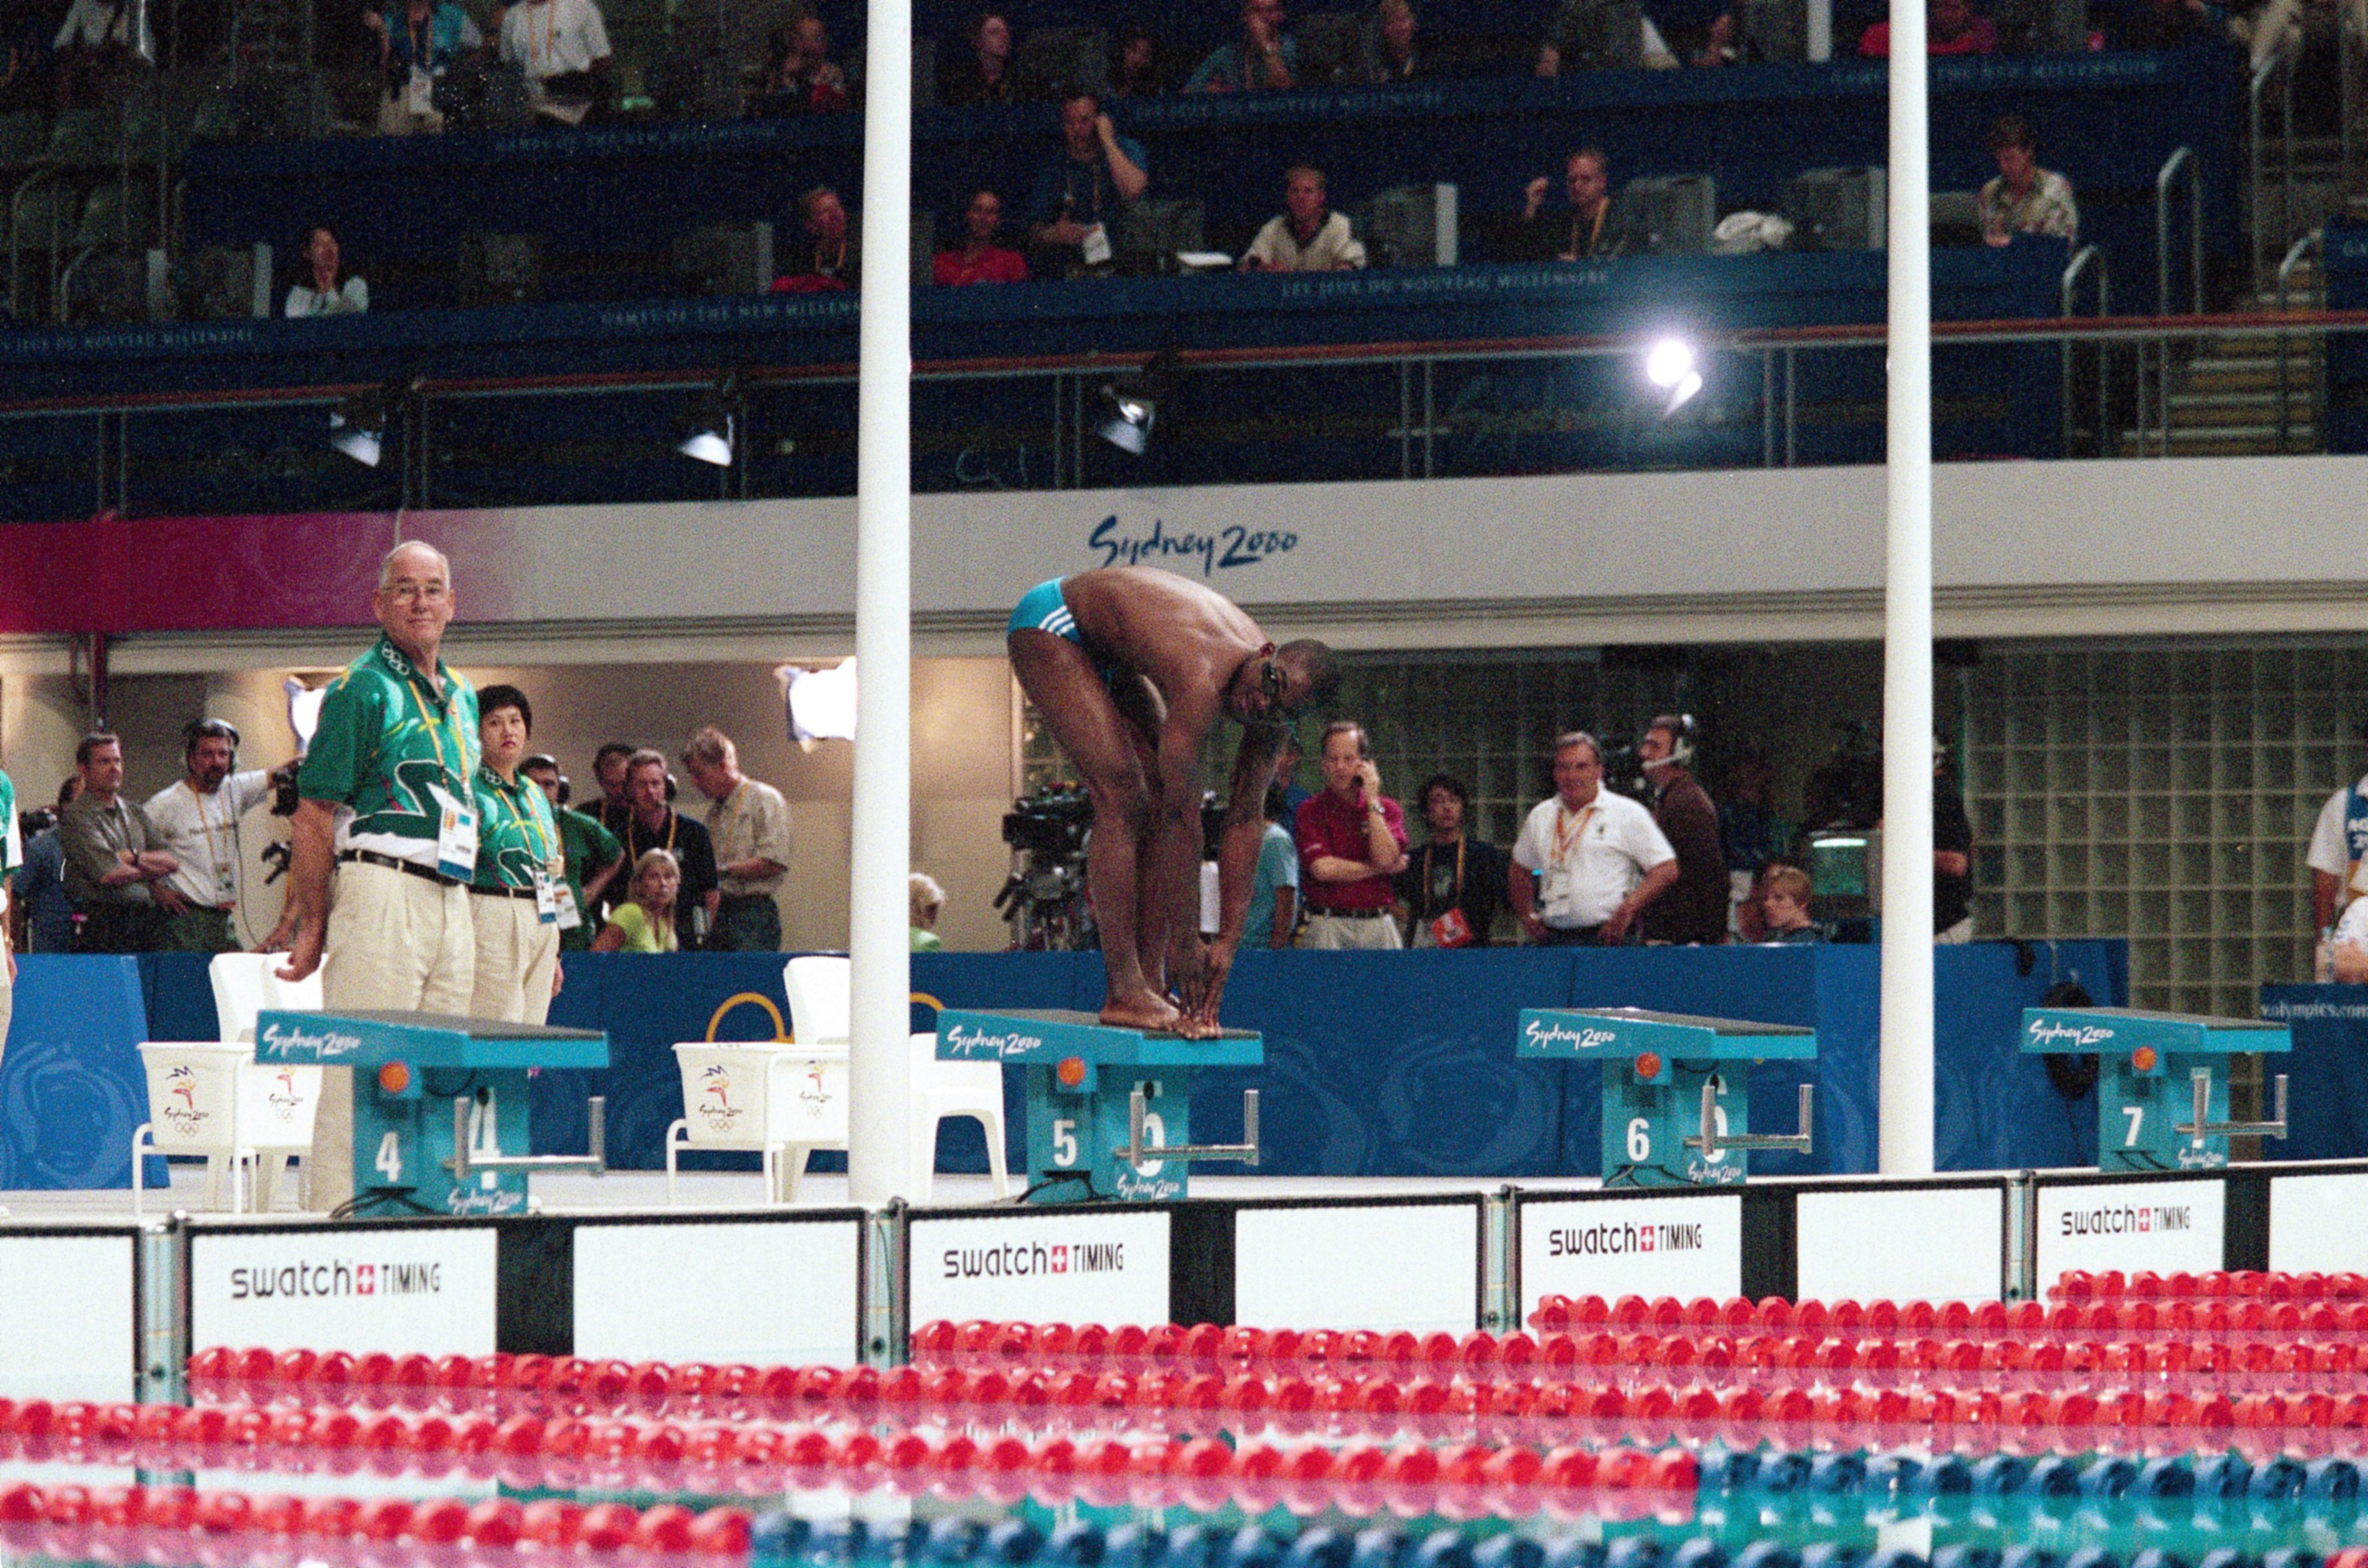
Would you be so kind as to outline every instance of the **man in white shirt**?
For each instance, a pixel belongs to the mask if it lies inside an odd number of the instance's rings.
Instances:
[[[547,103],[588,105],[597,93],[593,78],[606,72],[612,53],[602,15],[594,0],[520,0],[505,10],[500,28],[499,59],[521,66],[530,94],[541,108]],[[583,113],[579,108],[572,117],[579,122]]]
[[[271,775],[261,769],[233,772],[239,734],[228,722],[206,717],[185,727],[185,777],[149,799],[143,807],[163,847],[175,856],[179,868],[153,890],[165,915],[163,949],[214,953],[241,950],[233,926],[242,860],[239,822],[251,808],[269,798]]]
[[[1531,941],[1539,945],[1620,945],[1641,912],[1678,880],[1677,854],[1643,804],[1602,790],[1603,766],[1600,746],[1591,735],[1575,731],[1557,739],[1553,770],[1557,794],[1532,809],[1512,849],[1508,892],[1511,907]]]
[[[2311,871],[2315,929],[2324,934],[2334,926],[2346,907],[2368,890],[2368,868],[2363,868],[2363,858],[2368,858],[2368,775],[2337,790],[2327,799],[2318,816],[2305,860]]]
[[[709,725],[695,733],[684,748],[681,759],[695,786],[712,802],[705,822],[713,844],[721,893],[707,944],[708,950],[779,951],[781,945],[781,928],[777,894],[785,879],[791,846],[790,812],[782,794],[773,787],[742,774],[734,743],[721,729]]]
[[[1304,165],[1292,167],[1286,175],[1285,213],[1269,221],[1259,232],[1240,262],[1243,270],[1317,271],[1363,268],[1368,259],[1364,246],[1354,238],[1348,216],[1328,209],[1326,180],[1322,170]]]

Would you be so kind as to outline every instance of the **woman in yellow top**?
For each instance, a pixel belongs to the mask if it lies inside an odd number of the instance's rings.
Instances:
[[[634,865],[626,901],[614,907],[590,949],[596,952],[671,952],[678,950],[674,912],[680,884],[680,869],[673,855],[664,848],[652,848],[643,853]]]

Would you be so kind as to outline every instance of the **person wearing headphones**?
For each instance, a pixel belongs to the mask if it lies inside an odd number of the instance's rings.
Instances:
[[[1646,941],[1677,945],[1715,945],[1726,940],[1731,886],[1726,873],[1716,810],[1709,796],[1689,770],[1698,733],[1691,715],[1656,715],[1639,742],[1637,755],[1653,793],[1653,820],[1678,856],[1679,875],[1666,893],[1644,909],[1641,925]]]
[[[692,950],[703,947],[720,904],[720,880],[712,838],[703,824],[677,812],[670,804],[674,783],[663,754],[650,747],[632,752],[627,763],[627,793],[633,809],[621,832],[627,856],[638,869],[643,855],[651,848],[666,848],[679,868],[679,887],[675,910],[675,923],[680,949]]]
[[[240,951],[243,946],[233,926],[243,858],[240,822],[249,810],[270,800],[274,776],[265,769],[236,770],[239,731],[226,721],[208,716],[184,726],[185,777],[149,798],[142,807],[163,846],[178,860],[178,869],[153,888],[164,914],[163,950],[212,953]]]

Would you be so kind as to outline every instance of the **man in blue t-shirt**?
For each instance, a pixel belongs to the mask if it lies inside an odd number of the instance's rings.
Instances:
[[[1295,842],[1290,830],[1281,824],[1291,814],[1283,785],[1270,784],[1264,799],[1265,831],[1255,869],[1250,899],[1243,927],[1245,944],[1280,949],[1291,947],[1298,918],[1299,859]]]
[[[1074,278],[1109,273],[1113,264],[1117,227],[1126,208],[1143,196],[1148,187],[1148,162],[1139,142],[1120,135],[1091,93],[1078,93],[1061,105],[1063,149],[1038,172],[1029,211],[1030,243],[1042,256],[1030,266],[1035,277]]]

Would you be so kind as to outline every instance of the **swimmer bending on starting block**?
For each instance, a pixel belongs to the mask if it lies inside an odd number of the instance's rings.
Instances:
[[[1331,651],[1313,640],[1276,646],[1245,612],[1219,594],[1185,577],[1150,567],[1110,567],[1043,583],[1025,596],[1010,619],[1007,643],[1015,673],[1087,789],[1095,812],[1087,869],[1109,978],[1102,1023],[1204,1037],[1216,1032],[1218,1002],[1241,934],[1264,826],[1262,802],[1292,718],[1305,702],[1328,699],[1339,680]],[[1222,715],[1246,727],[1233,768],[1220,852],[1221,929],[1205,954],[1198,935],[1202,741]]]

